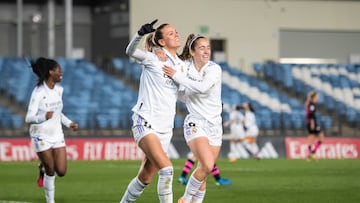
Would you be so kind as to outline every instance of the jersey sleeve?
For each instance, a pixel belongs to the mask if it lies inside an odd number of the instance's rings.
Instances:
[[[188,78],[187,78],[185,74],[177,70],[175,74],[174,73],[173,79],[178,83],[184,86],[193,92],[202,94],[205,93],[219,81],[221,81],[221,69],[219,68],[213,68],[207,72],[203,80],[201,81],[195,81]]]
[[[71,120],[62,113],[61,116],[61,123],[65,126],[69,128],[71,123],[73,123]]]
[[[144,61],[145,60],[147,56],[146,52],[139,49],[137,47],[142,38],[140,35],[136,34],[135,34],[131,41],[129,43],[126,49],[126,54],[131,57],[132,57],[136,60],[140,62]]]
[[[35,89],[32,93],[27,113],[25,118],[25,122],[27,123],[34,124],[38,124],[43,122],[46,121],[46,114],[38,114],[39,104],[42,98],[41,93],[42,92],[38,91]]]

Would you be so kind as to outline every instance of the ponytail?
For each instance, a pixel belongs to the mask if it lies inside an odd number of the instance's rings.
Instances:
[[[305,103],[305,107],[307,107],[312,100],[317,94],[317,92],[316,91],[312,91],[308,93],[307,99]]]
[[[194,51],[195,50],[195,46],[197,39],[206,38],[200,35],[190,34],[188,37],[182,52],[179,57],[180,59],[185,60],[190,60],[192,57],[190,53],[190,50]]]
[[[35,62],[33,61],[31,61],[31,66],[33,71],[38,77],[38,79],[37,86],[41,85],[44,81],[48,79],[50,75],[49,71],[55,69],[57,62],[51,59],[47,59],[43,57],[39,57]]]

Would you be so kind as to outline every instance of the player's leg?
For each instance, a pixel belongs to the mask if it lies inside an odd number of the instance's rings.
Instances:
[[[228,179],[224,178],[221,177],[219,168],[218,167],[215,163],[211,173],[212,173],[213,176],[215,180],[216,185],[231,185],[232,183],[232,181]]]
[[[191,150],[197,158],[199,163],[196,169],[192,174],[189,179],[189,181],[186,187],[185,192],[182,198],[183,198],[184,202],[191,202],[195,198],[203,198],[205,197],[195,196],[198,194],[205,194],[206,184],[206,179],[211,172],[220,149],[220,145],[215,147],[210,145],[207,137],[197,137],[197,138],[190,140],[188,144]]]
[[[318,131],[317,136],[317,142],[316,142],[312,151],[313,154],[317,153],[316,152],[320,147],[323,142],[324,138],[324,134],[323,131]]]
[[[55,202],[55,171],[54,167],[55,163],[53,155],[53,149],[49,149],[41,152],[38,152],[38,156],[41,161],[43,164],[45,169],[44,180],[44,188],[46,200],[47,203],[51,203]]]
[[[67,162],[66,151],[66,147],[60,147],[58,148],[54,148],[53,151],[55,165],[54,166],[55,174],[60,177],[61,177],[65,176],[67,169]]]
[[[42,163],[41,162],[38,164],[38,168],[39,172],[37,180],[37,184],[39,187],[43,187],[44,185],[44,179],[45,169]]]
[[[144,157],[137,176],[131,180],[131,181],[128,185],[126,190],[123,195],[121,200],[120,203],[124,203],[133,202],[140,196],[150,182],[154,174],[156,173],[157,169],[151,164],[150,160],[145,157]],[[140,178],[141,179],[143,180],[141,182]]]
[[[184,164],[184,166],[182,170],[182,172],[178,179],[178,182],[183,183],[181,184],[186,185],[188,181],[187,176],[188,174],[191,170],[194,165],[195,161],[194,159],[193,161],[193,157],[188,159],[187,159]]]
[[[173,167],[171,162],[163,148],[167,148],[171,138],[171,134],[167,134],[167,140],[165,144],[160,142],[159,138],[160,136],[153,134],[149,134],[139,141],[139,146],[143,151],[154,167],[158,169],[158,195],[161,203],[164,202],[172,202],[173,198],[172,189],[173,171]]]
[[[307,138],[308,144],[307,154],[306,155],[308,159],[311,159],[314,155],[313,150],[313,146],[312,148],[314,141],[315,137],[313,133],[311,132],[310,132]]]

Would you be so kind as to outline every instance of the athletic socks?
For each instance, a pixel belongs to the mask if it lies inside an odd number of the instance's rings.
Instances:
[[[202,203],[204,199],[206,191],[198,191],[193,197],[191,202],[194,203]]]
[[[198,192],[201,185],[202,185],[203,181],[200,181],[195,178],[192,173],[189,179],[188,184],[186,186],[185,192],[182,198],[183,198],[184,202],[191,202],[193,197]]]
[[[46,200],[47,203],[54,203],[55,195],[55,176],[49,176],[46,174],[44,174],[44,188]]]
[[[220,179],[221,178],[220,175],[220,171],[216,165],[215,163],[214,166],[211,173],[212,173],[212,174],[216,181]]]
[[[312,146],[310,145],[308,145],[307,156],[307,157],[311,155],[312,151]]]
[[[129,184],[127,189],[124,194],[120,202],[120,203],[124,203],[133,202],[141,195],[147,185],[142,183],[138,178],[139,177],[135,177]]]
[[[188,159],[185,163],[184,168],[183,168],[181,176],[186,177],[187,175],[191,170],[194,164],[194,162],[192,160]]]
[[[158,179],[157,190],[160,203],[172,203],[173,201],[172,185],[173,179],[173,168],[172,166],[168,166],[168,167],[163,168],[158,171]]]
[[[318,149],[322,143],[323,142],[319,141],[315,144],[313,151],[312,149],[312,153],[315,153]]]

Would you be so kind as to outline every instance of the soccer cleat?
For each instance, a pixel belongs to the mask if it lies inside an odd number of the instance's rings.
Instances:
[[[183,176],[179,176],[178,181],[178,182],[184,184],[182,185],[187,185],[188,181],[188,179],[187,178]]]
[[[316,156],[314,155],[316,154],[311,153],[309,156],[308,154],[307,161],[313,161],[317,160]]]
[[[232,181],[228,179],[226,179],[222,178],[218,180],[214,183],[219,186],[222,185],[231,185],[232,183]]]
[[[44,185],[44,170],[42,164],[39,164],[38,169],[39,167],[39,174],[37,179],[37,183],[39,187],[43,187]]]

